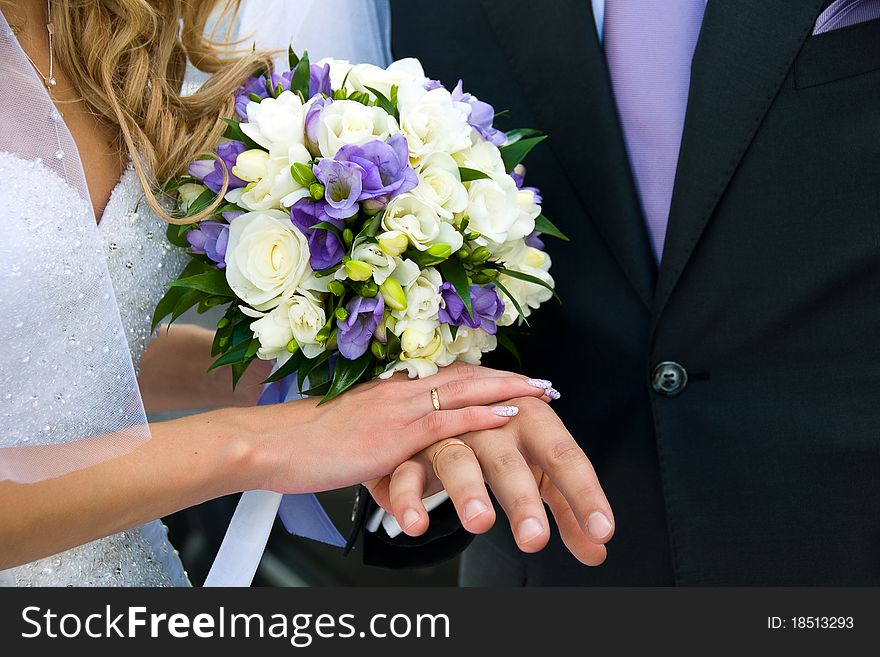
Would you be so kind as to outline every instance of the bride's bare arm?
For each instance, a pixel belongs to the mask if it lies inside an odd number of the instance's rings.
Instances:
[[[210,354],[214,333],[202,327],[189,324],[175,324],[170,327],[162,327],[155,338],[151,341],[141,361],[138,382],[144,405],[148,412],[189,411],[209,410],[230,406],[252,406],[256,404],[261,389],[259,384],[269,376],[271,369],[270,362],[257,360],[253,362],[235,390],[232,389],[231,378],[228,368],[220,368],[207,372],[214,359]]]
[[[454,366],[429,379],[411,381],[404,378],[362,384],[332,402],[319,406],[315,399],[255,408],[231,408],[151,425],[152,440],[130,454],[61,477],[34,484],[0,483],[0,569],[25,563],[143,523],[218,496],[251,489],[266,489],[292,493],[329,490],[388,475],[399,464],[435,441],[469,432],[501,427],[509,421],[510,409],[492,407],[501,400],[527,396],[541,398],[545,391],[520,375],[466,366]],[[438,388],[443,410],[433,410],[430,388]]]

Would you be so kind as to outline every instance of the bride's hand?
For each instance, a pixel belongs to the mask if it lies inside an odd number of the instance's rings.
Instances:
[[[374,381],[357,386],[331,402],[320,406],[315,398],[246,410],[230,409],[231,421],[239,423],[256,446],[250,461],[251,478],[249,487],[286,492],[319,491],[343,487],[386,475],[417,452],[438,441],[467,433],[499,428],[507,423],[519,410],[512,404],[498,405],[501,401],[517,398],[546,399],[546,382],[507,372],[458,364],[443,369],[435,376],[420,380],[410,380],[400,374],[386,381]],[[435,411],[431,391],[437,389],[442,410]]]

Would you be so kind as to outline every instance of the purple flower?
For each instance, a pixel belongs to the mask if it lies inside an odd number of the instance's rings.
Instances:
[[[262,99],[266,98],[270,95],[267,86],[266,78],[261,75],[249,78],[235,96],[235,111],[239,118],[245,121],[247,120],[247,106],[252,100],[251,95],[255,95]]]
[[[228,224],[212,221],[201,221],[197,227],[186,234],[193,253],[204,254],[211,260],[216,263],[219,270],[226,267],[225,258],[228,243],[229,229]]]
[[[330,66],[328,62],[322,66],[315,64],[311,64],[310,69],[310,76],[309,97],[311,98],[319,94],[322,94],[327,97],[332,97],[332,92],[330,70]]]
[[[540,238],[541,233],[534,231],[527,236],[524,240],[525,244],[530,247],[543,251],[545,248],[545,244]]]
[[[535,187],[524,186],[526,174],[526,169],[524,165],[520,164],[515,167],[513,172],[510,174],[518,188],[527,191],[531,191],[534,195],[534,200],[536,204],[541,205],[543,201],[542,195],[539,189]]]
[[[473,313],[473,317],[469,315],[462,300],[451,283],[445,282],[439,287],[443,303],[439,313],[439,320],[444,323],[456,326],[466,326],[473,329],[482,328],[487,334],[494,335],[497,331],[496,323],[503,313],[504,305],[492,284],[485,287],[472,284],[469,288]]]
[[[326,204],[319,202],[313,202],[308,198],[299,200],[291,209],[291,219],[293,223],[303,234],[307,236],[310,250],[310,264],[313,270],[319,271],[338,264],[342,261],[345,251],[344,246],[336,233],[328,229],[314,228],[317,223],[326,222],[335,226],[341,230],[345,223],[326,214]]]
[[[443,88],[442,83],[438,80],[430,80],[424,84],[424,89],[427,91],[431,91],[439,88]]]
[[[213,159],[207,160],[198,160],[189,165],[188,173],[192,176],[201,180],[212,192],[221,193],[224,177],[223,165],[224,164],[229,177],[228,184],[228,190],[244,187],[248,184],[241,180],[232,173],[232,169],[235,165],[239,154],[247,150],[246,146],[241,142],[233,140],[233,141],[219,145],[216,152],[223,164]]]
[[[350,360],[355,360],[367,352],[373,334],[384,316],[384,302],[382,294],[372,298],[356,297],[346,305],[348,316],[345,321],[337,321],[338,330],[337,338],[338,348],[343,357]]]
[[[462,102],[470,105],[471,111],[468,122],[482,137],[494,145],[500,146],[506,143],[507,135],[493,127],[495,111],[492,105],[479,100],[469,93],[463,92],[463,84],[460,80],[452,93],[452,101],[457,102]]]
[[[313,168],[315,176],[325,187],[324,197],[327,204],[326,213],[332,217],[339,219],[349,218],[358,212],[359,208],[358,204],[363,188],[363,183],[367,173],[361,166],[353,162],[341,161],[334,159],[326,158],[319,161]]]
[[[320,154],[318,145],[319,139],[318,135],[321,115],[324,109],[334,102],[329,98],[317,98],[311,105],[308,110],[304,121],[305,135],[305,144],[309,151],[314,157]]]
[[[360,145],[347,145],[342,147],[334,158],[338,161],[349,162],[358,165],[364,173],[359,201],[377,201],[372,205],[376,211],[387,205],[388,201],[398,195],[414,189],[418,184],[418,177],[410,165],[407,139],[401,134],[392,135],[386,142],[376,140]]]

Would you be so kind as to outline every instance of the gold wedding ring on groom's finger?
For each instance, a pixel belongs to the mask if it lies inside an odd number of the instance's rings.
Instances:
[[[470,451],[474,455],[474,451],[468,444],[461,440],[457,439],[450,439],[441,444],[434,453],[432,457],[432,466],[434,473],[439,481],[441,477],[438,471],[438,461],[439,457],[443,451],[450,447],[457,446],[463,447]]]
[[[431,396],[432,405],[435,411],[440,411],[441,409],[438,388],[432,388],[430,392]]]

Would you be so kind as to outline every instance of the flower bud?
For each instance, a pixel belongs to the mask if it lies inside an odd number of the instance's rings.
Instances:
[[[387,353],[386,347],[379,342],[374,339],[371,343],[370,348],[372,353],[377,359],[382,360],[386,357]]]
[[[345,228],[342,233],[343,241],[347,249],[352,246],[354,239],[354,235],[353,231],[349,228]]]
[[[316,335],[316,341],[321,342],[325,342],[329,339],[332,329],[331,325],[329,324],[323,327]]]
[[[325,189],[324,185],[316,182],[309,186],[309,192],[311,196],[314,200],[319,201],[323,199],[325,194]]]
[[[487,261],[491,257],[491,253],[487,247],[481,246],[476,249],[470,254],[469,259],[472,263],[481,264]]]
[[[328,291],[335,296],[340,297],[344,295],[345,291],[345,287],[340,281],[334,280],[328,283]]]
[[[237,158],[236,163],[232,168],[232,174],[244,181],[249,182],[257,182],[267,175],[269,156],[268,152],[260,149],[250,149],[239,154]]]
[[[379,292],[379,288],[377,284],[371,280],[364,283],[360,287],[360,295],[367,298],[373,298],[377,296]]]
[[[379,290],[383,297],[385,303],[390,309],[399,311],[407,308],[407,302],[404,290],[400,284],[396,279],[390,277],[380,286]]]
[[[299,348],[299,346],[296,341],[292,339],[286,346],[286,348],[289,353],[293,354],[297,352]]]
[[[473,241],[478,239],[482,236],[481,233],[477,232],[469,232],[465,234],[465,238],[469,241]]]
[[[344,322],[348,319],[349,315],[348,311],[344,307],[340,307],[336,309],[334,315],[339,321]]]
[[[452,249],[450,245],[440,243],[433,245],[427,249],[427,253],[432,256],[436,258],[444,259],[449,258],[452,254]]]
[[[378,243],[381,250],[389,256],[394,257],[400,256],[407,248],[409,244],[408,237],[404,234],[400,233],[392,237],[381,237],[378,239]]]
[[[222,329],[229,325],[230,324],[230,320],[228,318],[224,317],[218,321],[217,325],[217,329]]]
[[[309,187],[317,181],[312,169],[309,165],[297,162],[291,165],[291,175],[296,182],[303,187]]]
[[[357,260],[349,260],[344,266],[346,273],[351,280],[358,281],[367,281],[372,277],[373,271],[371,266],[365,262]]]

